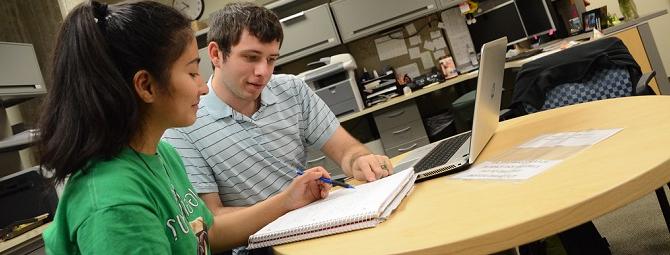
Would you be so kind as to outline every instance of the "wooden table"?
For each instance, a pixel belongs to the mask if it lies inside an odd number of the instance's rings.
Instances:
[[[529,115],[501,123],[496,133],[477,161],[481,162],[541,134],[604,128],[624,128],[621,132],[577,154],[551,169],[526,181],[465,181],[442,177],[419,183],[387,221],[374,228],[356,231],[273,247],[278,254],[393,254],[399,253],[432,254],[457,253],[480,254],[490,253],[513,247],[557,233],[593,219],[623,206],[653,191],[670,180],[670,96],[646,96],[612,99],[570,106]]]

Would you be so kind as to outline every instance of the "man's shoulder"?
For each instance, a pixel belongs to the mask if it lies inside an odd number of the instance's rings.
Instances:
[[[273,89],[279,89],[283,90],[294,89],[299,85],[301,85],[305,84],[304,81],[294,75],[288,74],[273,74],[268,84],[268,86]]]

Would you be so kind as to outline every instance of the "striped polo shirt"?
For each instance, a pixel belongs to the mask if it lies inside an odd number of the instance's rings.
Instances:
[[[207,193],[218,192],[222,201],[225,206],[248,206],[266,199],[282,190],[296,176],[295,171],[297,167],[305,168],[307,158],[306,147],[320,149],[334,133],[339,126],[337,119],[324,102],[301,80],[292,75],[273,75],[261,94],[261,104],[257,112],[248,117],[236,111],[222,101],[210,87],[210,93],[202,97],[196,121],[191,127],[170,129],[165,132],[163,139],[173,145],[182,157],[189,177],[198,193]]]

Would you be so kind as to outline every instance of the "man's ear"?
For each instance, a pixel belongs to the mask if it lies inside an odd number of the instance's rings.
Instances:
[[[208,47],[207,45],[208,54],[214,66],[217,67],[221,68],[221,63],[225,62],[223,51],[221,50],[216,42],[209,42]]]
[[[142,101],[146,103],[150,103],[154,102],[157,92],[155,85],[155,81],[149,72],[145,70],[141,70],[136,72],[133,78],[133,82],[134,88],[137,94]]]

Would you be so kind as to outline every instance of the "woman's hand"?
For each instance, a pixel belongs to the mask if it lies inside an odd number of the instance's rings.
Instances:
[[[327,197],[332,186],[319,180],[320,177],[331,178],[330,174],[322,167],[315,167],[305,171],[302,175],[297,176],[287,188],[278,195],[281,196],[286,209],[290,211],[304,206],[314,201]]]

